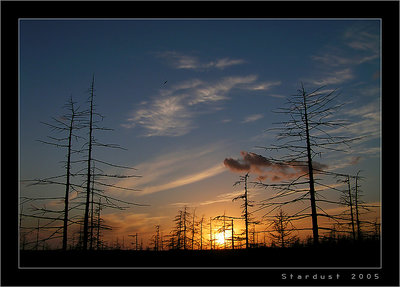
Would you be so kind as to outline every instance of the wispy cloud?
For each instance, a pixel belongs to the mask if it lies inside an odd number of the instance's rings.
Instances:
[[[254,115],[250,115],[246,117],[245,118],[242,122],[243,123],[248,123],[256,121],[261,119],[265,116],[261,114],[252,114]]]
[[[219,163],[207,169],[188,175],[184,176],[172,181],[157,185],[144,187],[142,191],[138,195],[144,195],[167,190],[187,185],[218,175],[226,170],[222,164]]]
[[[214,102],[222,100],[228,99],[227,93],[234,88],[238,86],[255,82],[257,78],[256,74],[243,77],[239,76],[235,77],[227,77],[215,83],[210,85],[206,84],[196,88],[193,92],[192,96],[187,103],[190,105],[195,105],[201,103],[205,103]],[[242,88],[246,88],[244,85]]]
[[[250,75],[248,76],[233,76],[223,78],[213,83],[205,82],[198,79],[195,79],[174,85],[169,89],[161,90],[159,95],[151,100],[139,105],[139,108],[132,112],[132,116],[127,119],[126,123],[121,124],[124,128],[142,127],[145,131],[144,136],[148,137],[155,136],[181,136],[186,134],[196,127],[193,122],[194,118],[200,114],[197,108],[198,105],[202,105],[201,113],[215,112],[216,108],[215,103],[230,99],[228,95],[230,91],[236,88],[247,89],[246,84],[254,83],[257,79],[257,75]]]
[[[166,59],[170,65],[177,69],[193,69],[197,68],[199,64],[197,58],[180,53],[172,51],[166,51],[168,52],[162,52],[156,53],[157,57]]]
[[[203,201],[198,203],[199,206],[209,205],[212,204],[226,202],[232,202],[233,199],[241,195],[243,195],[243,190],[237,190],[239,191],[235,191],[221,194],[217,195],[215,199]],[[258,193],[252,188],[248,188],[248,192],[250,192],[252,196],[254,196]]]
[[[312,60],[319,64],[323,74],[310,82],[316,85],[321,85],[340,84],[356,78],[353,71],[356,66],[378,59],[380,54],[380,41],[378,32],[373,33],[370,27],[366,22],[349,27],[343,34],[336,46],[328,46],[321,52],[311,56]]]
[[[220,69],[224,69],[231,66],[243,64],[246,62],[242,59],[237,59],[223,58],[217,59],[213,61],[204,62],[200,61],[198,57],[187,55],[179,52],[173,51],[168,51],[164,52],[155,53],[157,57],[165,59],[173,68],[178,69],[204,70],[213,68]]]
[[[207,64],[215,67],[219,69],[223,69],[230,66],[237,65],[245,63],[245,61],[241,59],[234,59],[224,58],[222,59],[218,59],[215,63],[213,62],[209,62],[211,63]]]
[[[128,119],[130,126],[125,125],[124,127],[134,127],[138,125],[147,130],[146,136],[154,136],[158,135],[171,136],[180,136],[185,134],[193,128],[192,124],[191,115],[184,104],[181,97],[177,96],[155,99],[150,105],[150,107],[143,108],[135,111],[134,116]]]
[[[352,120],[352,122],[344,127],[337,128],[336,130],[331,131],[331,133],[339,134],[340,133],[355,137],[364,137],[364,141],[378,138],[381,136],[380,125],[380,118],[381,116],[379,99],[378,99],[365,105],[350,109],[347,109],[342,112],[346,117],[350,117]]]
[[[220,194],[215,197],[215,199],[206,200],[201,202],[199,202],[195,205],[199,206],[203,206],[217,203],[230,202],[235,198],[240,195],[244,193],[243,192],[242,190],[238,191],[237,191]]]
[[[329,85],[334,84],[340,84],[344,82],[348,81],[354,78],[354,76],[353,72],[350,68],[346,68],[346,69],[335,71],[330,72],[326,73],[326,76],[320,79],[316,80],[313,81],[313,84],[319,86]]]
[[[270,82],[265,82],[259,83],[249,86],[250,91],[251,90],[260,91],[264,91],[268,90],[274,86],[278,86],[281,85],[281,81],[272,81]]]
[[[344,35],[344,37],[348,46],[356,50],[372,52],[374,54],[379,54],[380,44],[380,39],[379,34],[374,33],[370,31],[366,25],[358,24],[360,25],[355,25],[347,29]]]
[[[233,199],[243,194],[243,190],[239,190],[237,191],[229,192],[216,195],[214,199],[204,200],[205,201],[191,202],[180,202],[172,203],[169,205],[173,206],[177,206],[179,207],[190,206],[197,207],[220,203],[228,202],[232,202]],[[257,195],[258,191],[252,188],[248,188],[248,190],[251,194],[253,196]]]
[[[354,66],[362,64],[373,60],[378,58],[380,53],[376,53],[365,55],[350,56],[340,55],[340,54],[344,52],[340,52],[333,50],[335,51],[327,52],[323,53],[323,54],[311,56],[313,60],[330,67],[335,67]]]
[[[204,146],[186,148],[176,152],[172,152],[150,158],[135,166],[143,176],[140,178],[133,178],[123,179],[118,182],[118,186],[129,188],[133,188],[141,190],[137,192],[125,191],[118,191],[118,196],[128,199],[134,196],[140,196],[168,190],[200,181],[219,174],[226,170],[221,162],[218,162],[220,157],[215,155],[222,152],[229,144],[225,142],[218,142]]]
[[[147,213],[137,213],[127,211],[123,212],[104,213],[101,218],[109,225],[113,227],[113,231],[122,236],[128,236],[129,233],[138,232],[143,234],[152,231],[153,226],[157,224],[162,220],[168,217],[164,216],[153,216]],[[107,233],[105,231],[105,237],[107,237]]]
[[[221,120],[221,123],[228,123],[232,121],[232,119],[225,119]]]

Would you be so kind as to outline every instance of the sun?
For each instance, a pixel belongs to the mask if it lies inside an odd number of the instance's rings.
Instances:
[[[216,243],[219,245],[224,245],[225,241],[224,236],[224,232],[220,232],[222,233],[216,233],[215,236]]]

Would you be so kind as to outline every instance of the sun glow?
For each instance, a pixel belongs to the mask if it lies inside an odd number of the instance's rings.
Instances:
[[[224,234],[224,232],[219,232],[221,233],[216,233],[215,236],[216,243],[219,245],[224,245],[225,241]]]

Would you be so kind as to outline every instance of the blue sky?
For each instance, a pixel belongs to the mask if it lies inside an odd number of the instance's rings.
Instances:
[[[271,155],[255,146],[267,146],[275,142],[274,133],[264,131],[284,118],[271,111],[284,105],[286,97],[296,93],[302,82],[308,91],[323,85],[326,92],[336,88],[340,94],[338,101],[347,103],[336,117],[350,120],[349,128],[334,131],[337,135],[366,136],[363,140],[354,144],[349,152],[341,155],[325,154],[319,161],[328,165],[332,171],[355,174],[359,169],[365,177],[363,184],[364,201],[375,203],[380,201],[380,20],[206,20],[143,20],[26,20],[20,20],[20,172],[22,180],[62,174],[63,170],[60,162],[64,155],[61,151],[35,141],[49,135],[49,129],[40,123],[63,113],[62,107],[70,95],[84,107],[93,73],[95,77],[96,103],[99,112],[105,116],[104,125],[113,128],[114,132],[104,132],[94,135],[105,142],[118,143],[129,151],[96,149],[95,154],[103,160],[138,168],[141,179],[120,181],[120,185],[142,189],[138,192],[109,190],[110,194],[124,199],[152,205],[120,213],[111,210],[105,213],[106,219],[117,227],[120,237],[136,230],[150,234],[153,224],[159,224],[167,230],[178,209],[186,205],[209,217],[222,214],[225,210],[233,215],[240,215],[240,204],[230,201],[241,189],[232,187],[239,174],[230,172],[223,164],[225,157],[240,158],[240,151],[255,152],[267,157]],[[34,190],[21,187],[21,194],[48,194],[53,191],[62,196],[62,190]],[[268,197],[263,190],[254,190],[254,200]]]

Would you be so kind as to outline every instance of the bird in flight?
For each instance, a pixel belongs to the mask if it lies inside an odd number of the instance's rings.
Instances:
[[[161,88],[168,82],[166,81],[159,87]]]

